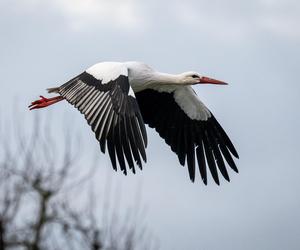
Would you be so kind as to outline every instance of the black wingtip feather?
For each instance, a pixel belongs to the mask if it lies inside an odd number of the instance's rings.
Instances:
[[[102,153],[106,153],[105,152],[106,146],[105,148],[106,143],[105,139],[103,136],[100,140],[100,148]]]
[[[227,147],[222,144],[221,143],[220,148],[229,166],[237,173],[239,172],[237,167],[228,150]]]
[[[131,154],[131,152],[128,141],[128,135],[126,125],[125,117],[122,117],[120,123],[119,129],[120,129],[119,133],[121,136],[120,140],[121,139],[123,147],[123,151],[125,155],[129,168],[133,170],[131,171],[135,173],[134,163]]]
[[[228,148],[233,155],[238,159],[239,159],[239,156],[233,144],[223,128],[222,127],[213,115],[212,116],[211,118],[210,118],[213,123],[213,124],[222,137]]]
[[[195,178],[195,163],[194,148],[189,151],[188,150],[187,158],[188,168],[189,176],[191,181],[194,182]]]
[[[139,153],[138,152],[135,139],[133,130],[131,122],[131,120],[128,116],[126,117],[128,128],[127,126],[130,145],[134,159],[139,168],[142,169],[142,164]]]
[[[134,135],[137,147],[141,156],[144,161],[146,161],[146,154],[144,145],[142,137],[138,127],[139,126],[136,118],[134,117],[131,118],[131,123],[133,130]]]
[[[115,150],[114,146],[112,142],[114,140],[110,139],[108,141],[108,150],[112,165],[113,168],[116,172],[117,170],[117,166],[116,161]]]
[[[202,141],[200,141],[200,143],[197,148],[196,151],[197,158],[198,162],[199,171],[202,179],[205,185],[207,185],[207,174],[205,158],[203,148]]]
[[[212,151],[218,167],[220,171],[224,178],[228,181],[230,181],[230,179],[227,171],[219,148],[216,141],[216,137],[213,134],[210,128],[206,131],[208,132],[207,136],[209,143],[212,147]]]
[[[127,173],[125,161],[124,157],[124,153],[122,148],[121,137],[120,132],[119,134],[120,129],[119,128],[120,125],[119,121],[117,126],[118,126],[115,130],[114,137],[115,147],[119,164],[121,171],[126,175]]]
[[[218,174],[214,157],[212,152],[212,148],[207,138],[207,134],[205,133],[203,140],[205,150],[205,154],[207,158],[207,162],[212,176],[216,184],[220,185]]]
[[[187,150],[187,159],[189,175],[192,182],[194,182],[195,178],[195,146],[193,141],[193,137],[192,128],[193,130],[192,124],[189,124],[189,130],[188,128],[189,134],[188,132],[186,136]]]

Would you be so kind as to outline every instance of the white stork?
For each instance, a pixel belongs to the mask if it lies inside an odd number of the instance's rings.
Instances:
[[[48,93],[56,93],[60,95],[49,99],[42,96],[40,100],[35,101],[28,107],[32,110],[46,107],[62,100],[66,100],[80,111],[85,117],[100,144],[101,150],[104,154],[107,146],[113,169],[117,170],[117,158],[121,171],[126,175],[128,166],[135,174],[135,163],[142,170],[142,160],[146,163],[146,155],[147,137],[145,123],[155,129],[177,155],[182,166],[187,163],[190,180],[194,183],[196,166],[195,154],[197,159],[200,174],[203,181],[207,185],[207,165],[215,182],[219,185],[218,169],[226,180],[230,180],[223,158],[235,172],[239,172],[233,160],[232,155],[238,158],[238,153],[227,135],[208,108],[200,101],[191,85],[200,84],[216,84],[225,85],[226,83],[221,81],[202,76],[195,72],[187,72],[175,75],[157,72],[147,65],[139,62],[102,62],[94,65],[59,87],[49,88]]]

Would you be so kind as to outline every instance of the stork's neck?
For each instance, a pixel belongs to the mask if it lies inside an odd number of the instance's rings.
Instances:
[[[166,86],[175,86],[181,84],[181,79],[180,75],[176,75],[158,72],[155,71],[151,69],[147,69],[142,71],[141,70],[137,71],[136,72],[134,68],[129,72],[129,76],[130,84],[134,91],[135,92],[141,91],[148,88],[154,88]]]
[[[154,72],[156,73],[151,76],[151,81],[153,85],[176,85],[180,84],[180,75],[168,74],[169,73]]]

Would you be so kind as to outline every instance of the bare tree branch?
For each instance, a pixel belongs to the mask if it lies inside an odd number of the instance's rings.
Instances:
[[[85,172],[80,171],[80,155],[78,149],[71,146],[77,144],[73,141],[79,137],[71,137],[72,132],[64,133],[66,137],[57,139],[53,136],[49,122],[44,122],[41,117],[36,116],[29,131],[25,130],[18,122],[12,121],[13,126],[1,124],[0,128],[6,131],[0,131],[1,136],[0,147],[0,250],[8,249],[49,250],[57,249],[118,250],[152,249],[148,232],[142,221],[140,214],[143,213],[139,203],[136,203],[134,207],[127,210],[126,216],[121,219],[120,210],[120,190],[117,190],[112,201],[112,185],[109,178],[106,179],[104,204],[100,204],[103,212],[101,219],[93,185],[93,176],[98,167],[96,161],[89,166],[84,166]],[[83,197],[87,197],[87,201],[79,203],[74,198],[74,194],[79,190]]]

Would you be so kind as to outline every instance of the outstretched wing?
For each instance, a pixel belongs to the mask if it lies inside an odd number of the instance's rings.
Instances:
[[[207,164],[215,182],[219,185],[218,169],[226,180],[229,181],[229,176],[224,162],[224,158],[232,169],[237,172],[239,172],[233,160],[232,155],[238,158],[238,154],[229,138],[213,115],[198,98],[191,87],[181,87],[169,93],[149,89],[136,93],[138,103],[145,122],[151,127],[156,129],[159,134],[178,156],[181,166],[187,161],[190,180],[194,182],[195,178],[195,155],[196,155],[201,176],[204,183],[207,184]]]
[[[119,165],[125,175],[127,172],[125,158],[130,169],[135,173],[135,166],[134,161],[142,170],[142,164],[141,157],[146,163],[146,157],[145,148],[147,145],[147,137],[145,127],[134,93],[129,84],[128,77],[128,71],[126,67],[120,64],[107,64],[101,63],[95,65],[76,77],[61,86],[58,91],[65,99],[82,113],[95,134],[96,138],[100,143],[101,152],[105,153],[106,143],[113,167],[117,171],[116,157],[118,159]]]

